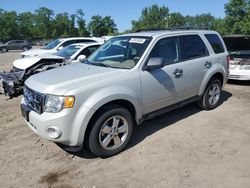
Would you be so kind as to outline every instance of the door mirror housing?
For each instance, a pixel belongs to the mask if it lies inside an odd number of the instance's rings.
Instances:
[[[163,58],[157,57],[152,57],[148,60],[147,67],[146,65],[145,70],[149,71],[162,68],[164,64]]]
[[[84,55],[79,55],[77,58],[78,61],[83,62],[86,60],[86,56]]]
[[[63,49],[63,46],[61,46],[56,49],[59,51]]]

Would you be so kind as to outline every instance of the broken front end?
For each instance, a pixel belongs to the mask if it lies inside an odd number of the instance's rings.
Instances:
[[[21,94],[22,92],[24,80],[25,71],[23,70],[12,70],[9,72],[1,72],[0,75],[0,93],[2,93],[11,98],[12,98]]]

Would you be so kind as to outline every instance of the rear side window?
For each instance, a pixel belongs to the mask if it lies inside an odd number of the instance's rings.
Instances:
[[[75,43],[84,43],[93,42],[97,42],[95,40],[87,39],[78,39],[80,40],[75,40]]]
[[[203,57],[208,55],[208,52],[206,47],[204,43],[201,38],[197,35],[186,35],[181,37],[182,47],[182,60],[194,59],[195,58]]]
[[[213,34],[205,34],[205,36],[209,42],[213,49],[216,54],[225,52],[225,50],[223,46],[222,42],[218,36],[219,35]]]

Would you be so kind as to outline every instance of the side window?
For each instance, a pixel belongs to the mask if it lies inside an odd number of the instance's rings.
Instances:
[[[97,42],[95,40],[85,39],[78,39],[80,40],[75,40],[75,43],[82,43],[93,42]]]
[[[213,49],[216,54],[225,52],[225,50],[223,46],[222,42],[218,36],[219,35],[213,34],[205,34],[205,36],[209,42]]]
[[[182,60],[186,60],[196,58],[203,57],[208,55],[208,52],[206,47],[204,43],[201,38],[197,35],[185,35],[180,38],[182,38],[181,43],[182,41]]]
[[[168,38],[164,38],[157,42],[150,54],[150,57],[158,57],[163,58],[165,66],[167,64],[175,63],[179,61],[179,49],[178,38],[176,37],[170,37]]]
[[[75,59],[79,58],[77,57],[81,55],[85,55],[87,57],[93,53],[99,46],[99,45],[95,46],[92,46],[88,47],[81,51]]]
[[[65,42],[61,45],[61,46],[65,47],[71,44],[75,43],[75,40],[70,40]]]

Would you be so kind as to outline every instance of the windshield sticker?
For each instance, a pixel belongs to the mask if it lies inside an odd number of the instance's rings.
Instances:
[[[131,38],[129,42],[130,43],[143,44],[146,40],[147,39],[137,38]]]

